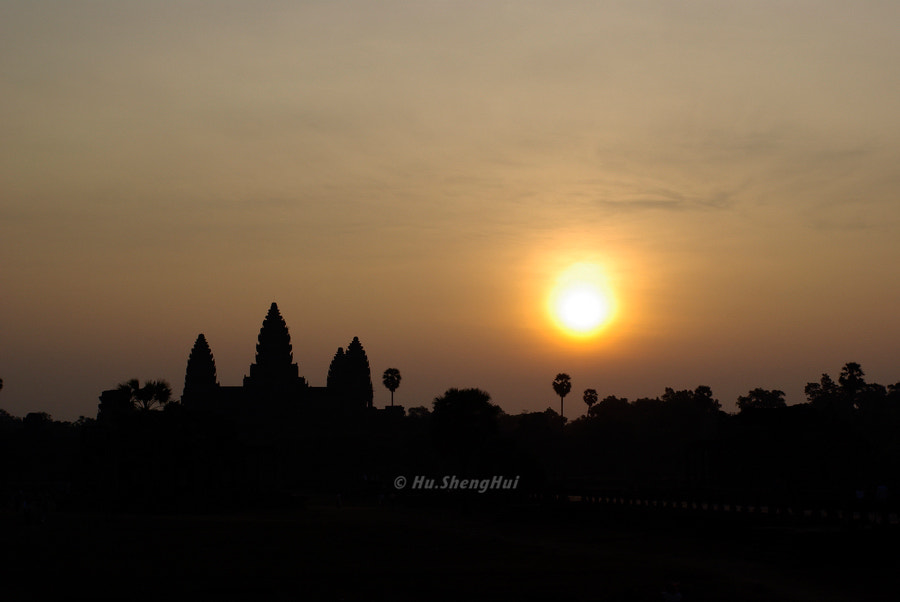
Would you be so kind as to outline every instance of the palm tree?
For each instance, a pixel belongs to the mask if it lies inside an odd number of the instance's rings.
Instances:
[[[391,407],[393,407],[393,395],[396,389],[398,388],[401,381],[401,375],[398,369],[394,368],[387,368],[383,374],[383,383],[386,388],[390,390],[391,394]]]
[[[133,406],[137,405],[136,401],[140,394],[140,383],[138,379],[131,379],[118,385],[117,389],[122,395],[123,400],[127,396],[129,403]]]
[[[563,406],[564,398],[572,389],[571,378],[568,374],[563,373],[559,373],[554,380],[552,385],[556,394],[560,396],[561,406],[560,416],[563,416]]]
[[[138,379],[132,379],[119,385],[118,390],[129,397],[132,406],[144,410],[151,410],[155,404],[161,407],[165,406],[171,399],[172,393],[171,387],[165,380],[145,381],[144,386],[142,388]]]
[[[584,391],[583,396],[583,401],[587,404],[589,413],[594,403],[598,402],[598,393],[595,389],[589,388]]]

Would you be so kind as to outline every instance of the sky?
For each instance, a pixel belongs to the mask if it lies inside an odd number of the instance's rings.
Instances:
[[[0,407],[17,416],[44,410],[60,421],[96,415],[99,393],[129,379],[167,379],[180,396],[188,354],[199,332],[210,342],[222,385],[239,385],[254,359],[256,338],[270,303],[276,301],[289,327],[300,374],[322,387],[335,350],[358,335],[370,359],[378,407],[391,400],[379,377],[390,366],[403,375],[394,401],[407,407],[426,405],[450,387],[484,389],[508,414],[560,407],[550,383],[559,371],[573,377],[565,416],[584,414],[583,389],[634,399],[707,384],[728,412],[752,388],[782,389],[789,404],[804,402],[803,385],[852,361],[860,363],[870,382],[900,382],[900,201],[900,36],[900,3],[885,1],[466,1],[30,1],[2,0],[0,9]],[[546,305],[556,279],[575,263],[597,265],[612,296],[615,314],[596,336],[573,338],[556,327]]]

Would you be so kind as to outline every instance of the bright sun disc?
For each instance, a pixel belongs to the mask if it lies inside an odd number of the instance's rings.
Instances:
[[[603,320],[608,310],[605,301],[598,291],[588,286],[583,286],[570,289],[564,292],[561,296],[558,308],[559,317],[565,325],[574,330],[582,331],[596,328]]]
[[[550,299],[550,311],[554,320],[561,329],[571,335],[581,337],[592,336],[601,330],[611,318],[612,308],[611,296],[607,291],[602,273],[599,267],[592,264],[577,264],[567,270],[558,280]]]

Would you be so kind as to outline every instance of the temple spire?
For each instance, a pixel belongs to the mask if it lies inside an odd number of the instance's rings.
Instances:
[[[327,384],[329,396],[341,407],[351,410],[358,410],[372,407],[374,395],[370,368],[366,353],[357,337],[355,336],[345,351],[340,347],[336,353],[329,369]]]
[[[215,361],[211,349],[203,333],[198,336],[190,353],[187,364],[182,401],[188,407],[202,403],[219,385],[217,381]]]
[[[346,356],[350,393],[353,397],[362,407],[372,408],[374,393],[369,362],[365,351],[358,337],[354,337],[347,349]]]
[[[289,331],[285,321],[281,315],[276,303],[273,302],[263,322],[258,339],[256,358],[256,364],[267,371],[275,372],[284,370],[293,363],[292,348]]]
[[[304,386],[305,382],[299,375],[299,367],[293,360],[291,341],[289,331],[276,303],[273,302],[263,322],[258,338],[255,363],[250,366],[250,376],[245,378],[245,386],[273,393],[287,393],[292,391],[298,386]]]

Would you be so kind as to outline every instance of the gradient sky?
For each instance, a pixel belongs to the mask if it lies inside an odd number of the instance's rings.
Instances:
[[[858,361],[872,382],[900,381],[900,199],[900,3],[884,1],[389,2],[1,1],[0,6],[0,317],[0,407],[15,415],[44,410],[61,420],[95,415],[100,392],[130,378],[169,380],[180,396],[188,352],[201,331],[213,348],[221,384],[238,385],[254,358],[256,337],[270,303],[276,300],[288,324],[301,374],[313,385],[323,385],[333,352],[359,335],[371,362],[379,407],[390,401],[379,374],[395,366],[404,377],[394,399],[405,407],[427,405],[449,387],[482,387],[509,413],[559,407],[550,383],[563,370],[574,378],[566,416],[584,413],[583,389],[633,398],[706,384],[731,412],[737,397],[756,387],[783,389],[790,404],[804,401],[803,385]],[[619,307],[614,321],[595,340],[575,341],[555,330],[544,308],[551,284],[568,265],[585,260],[602,265]]]

